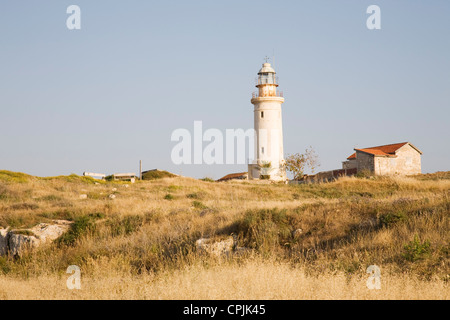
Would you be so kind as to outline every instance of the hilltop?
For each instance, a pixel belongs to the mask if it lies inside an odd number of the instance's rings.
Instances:
[[[363,298],[449,298],[450,264],[449,200],[450,186],[450,171],[411,177],[371,177],[367,178],[345,177],[330,183],[294,185],[253,183],[249,181],[212,182],[183,177],[167,177],[130,184],[122,182],[103,181],[75,175],[43,178],[0,170],[0,227],[27,228],[56,219],[73,221],[72,230],[54,243],[19,257],[0,256],[0,298],[151,298],[236,299]],[[203,254],[196,249],[195,241],[203,237],[219,241],[233,236],[237,247],[247,249],[241,253],[218,257]],[[69,265],[77,265],[82,269],[84,289],[74,293],[65,288],[66,270]],[[371,264],[381,267],[383,290],[377,293],[365,288],[366,270]]]

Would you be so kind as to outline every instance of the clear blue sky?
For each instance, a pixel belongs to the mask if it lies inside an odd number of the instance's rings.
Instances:
[[[137,172],[139,159],[143,159],[144,169],[160,168],[198,178],[207,176],[218,178],[229,172],[247,171],[246,166],[173,165],[170,156],[174,143],[170,141],[171,132],[178,128],[192,129],[194,120],[202,120],[204,128],[252,128],[253,110],[250,101],[256,75],[265,56],[276,52],[275,65],[286,100],[283,107],[284,143],[286,153],[302,152],[311,144],[317,152],[322,164],[320,170],[340,168],[342,161],[353,152],[353,148],[408,141],[423,151],[422,172],[450,170],[450,110],[450,2],[442,0],[426,1],[196,1],[106,1],[58,0],[24,1],[17,0],[0,2],[0,168],[43,176],[77,173],[88,171],[107,173],[120,172]],[[81,7],[81,30],[71,31],[66,28],[66,9],[71,3]],[[373,3],[381,7],[381,30],[368,30],[366,8]]]

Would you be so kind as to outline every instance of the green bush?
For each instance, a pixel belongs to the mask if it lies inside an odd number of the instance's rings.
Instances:
[[[168,187],[168,191],[170,192],[174,192],[183,188],[180,186],[175,185],[171,185],[169,186]]]
[[[175,198],[172,194],[168,193],[170,194],[166,194],[164,198],[165,200],[169,200],[170,201],[175,199]]]
[[[199,209],[207,209],[208,207],[201,202],[199,201],[193,201],[192,205],[196,208]]]
[[[155,170],[153,171],[149,171],[143,174],[142,176],[142,180],[155,180],[165,178],[169,178],[176,177],[176,175],[166,171]]]
[[[404,253],[403,255],[406,260],[413,262],[424,259],[430,255],[431,251],[431,245],[429,240],[421,241],[420,240],[418,236],[419,235],[415,235],[414,240],[408,243],[408,244],[404,246]]]
[[[261,251],[266,252],[272,250],[280,244],[290,240],[292,233],[292,228],[290,223],[290,219],[285,209],[281,210],[277,209],[263,209],[261,210],[252,210],[246,212],[243,219],[238,222],[236,230],[245,241],[245,246],[258,249]]]
[[[407,216],[402,212],[396,212],[392,213],[389,213],[385,214],[380,217],[380,222],[382,226],[389,227],[397,223],[402,222],[407,220]]]
[[[206,193],[202,191],[198,192],[192,193],[186,195],[187,198],[192,199],[204,199],[206,197]]]
[[[61,236],[58,240],[58,244],[69,245],[73,245],[83,236],[91,232],[95,231],[95,219],[100,216],[97,214],[91,214],[93,215],[81,216],[76,218],[69,231]]]

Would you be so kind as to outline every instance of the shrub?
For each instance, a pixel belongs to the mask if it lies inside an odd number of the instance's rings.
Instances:
[[[155,180],[165,178],[169,178],[176,177],[176,175],[166,171],[154,170],[153,171],[149,171],[144,173],[142,176],[142,180]]]
[[[168,193],[170,194],[166,194],[164,198],[166,200],[173,200],[175,198],[172,194]]]
[[[215,180],[209,177],[205,177],[205,178],[200,179],[201,181],[210,182],[215,182]]]
[[[292,230],[290,223],[290,220],[285,210],[273,209],[263,209],[261,210],[251,210],[246,212],[243,219],[237,223],[237,231],[245,240],[245,245],[249,247],[255,248],[266,252],[271,250],[280,244],[291,238]]]
[[[202,191],[198,192],[197,192],[186,195],[187,198],[192,199],[204,199],[206,197],[206,193]]]
[[[61,236],[58,240],[58,244],[70,245],[74,245],[78,240],[82,236],[94,231],[95,229],[95,219],[97,215],[95,214],[93,215],[81,216],[76,218],[69,231]]]
[[[113,236],[126,235],[128,235],[137,231],[143,225],[144,221],[143,217],[139,216],[127,216],[123,218],[122,219],[118,218],[113,219],[107,222],[107,224],[110,228],[112,237]]]
[[[209,208],[202,203],[203,202],[198,201],[193,201],[192,205],[196,208],[199,209],[206,209]]]
[[[404,251],[405,251],[403,255],[406,260],[413,262],[424,259],[425,258],[429,256],[431,252],[431,245],[428,239],[422,242],[421,242],[417,234],[416,236],[415,234],[414,240],[410,242],[406,245],[404,247]]]
[[[382,226],[388,227],[397,223],[402,222],[407,220],[407,216],[402,212],[397,212],[393,213],[389,213],[385,214],[380,217],[380,222]]]
[[[13,182],[24,183],[29,181],[32,177],[30,175],[18,172],[13,172],[4,170],[0,170],[0,181]]]
[[[168,191],[171,192],[172,192],[182,189],[182,187],[180,186],[175,185],[171,185],[168,187]]]
[[[39,216],[40,216],[47,219],[66,220],[74,220],[74,217],[77,215],[73,212],[68,210],[57,210],[59,211],[51,212],[44,212],[39,214]]]

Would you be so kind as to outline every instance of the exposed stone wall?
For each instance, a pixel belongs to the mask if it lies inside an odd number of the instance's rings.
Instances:
[[[396,163],[396,168],[397,174],[410,175],[417,174],[421,174],[421,154],[415,149],[408,144],[397,150],[396,154],[398,157]]]
[[[374,159],[373,155],[367,154],[363,152],[357,151],[356,150],[357,171],[359,172],[363,171],[368,170],[372,172],[374,171]]]
[[[396,174],[397,170],[397,158],[391,157],[374,157],[374,171],[375,175],[392,175]]]
[[[356,159],[352,159],[350,160],[344,161],[343,164],[342,168],[345,169],[350,169],[357,168],[357,163]]]

